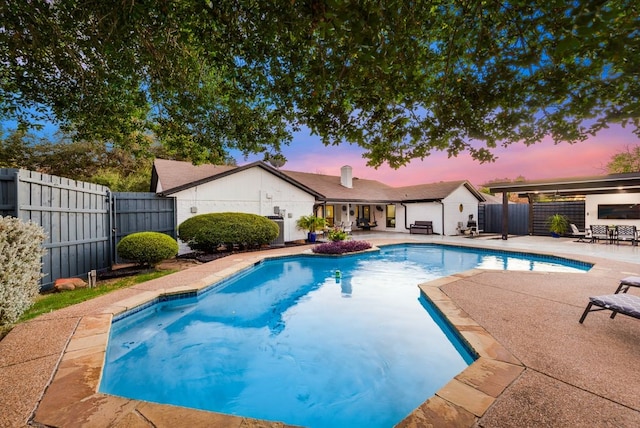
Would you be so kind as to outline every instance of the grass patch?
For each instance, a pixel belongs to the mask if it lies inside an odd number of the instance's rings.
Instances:
[[[83,302],[119,289],[124,288],[168,275],[179,270],[163,270],[161,271],[154,271],[124,278],[119,280],[99,285],[94,288],[87,288],[55,293],[46,294],[39,296],[33,306],[26,311],[21,317],[18,322],[23,322],[34,318],[42,314],[57,310],[79,303]]]

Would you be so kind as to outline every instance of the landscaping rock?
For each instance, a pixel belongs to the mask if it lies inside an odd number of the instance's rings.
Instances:
[[[56,291],[60,291],[73,290],[79,288],[86,288],[88,283],[79,278],[58,278],[54,283],[54,287]]]

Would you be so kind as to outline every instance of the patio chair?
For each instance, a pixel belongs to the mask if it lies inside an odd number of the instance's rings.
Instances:
[[[608,229],[609,228],[605,225],[591,224],[593,225],[590,225],[591,234],[591,238],[590,242],[595,242],[596,240],[605,239],[609,239]]]
[[[579,321],[582,324],[589,312],[605,310],[609,310],[612,311],[610,318],[613,319],[618,313],[635,318],[640,319],[640,297],[624,293],[615,294],[589,297],[589,302]]]
[[[578,238],[579,239],[575,242],[586,242],[584,239],[587,237],[588,233],[587,231],[581,232],[579,230],[575,224],[571,223],[570,225],[572,232],[572,237]]]
[[[633,246],[638,246],[636,225],[619,225],[615,227],[617,230],[616,234],[618,243],[621,240],[630,240]]]

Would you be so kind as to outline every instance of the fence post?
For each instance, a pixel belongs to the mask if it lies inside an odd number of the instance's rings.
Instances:
[[[114,265],[115,257],[115,235],[114,222],[116,213],[115,212],[115,197],[113,193],[107,188],[107,206],[109,211],[108,220],[109,246],[108,244],[109,256],[109,265],[111,269]]]
[[[13,180],[14,180],[15,203],[14,212],[14,217],[16,218],[20,218],[19,215],[20,210],[19,185],[19,179],[20,169],[17,169],[14,174]]]
[[[503,202],[502,209],[502,240],[507,240],[508,236],[509,224],[508,225],[509,214],[508,195],[506,191],[504,191],[502,199],[503,199],[502,204]]]

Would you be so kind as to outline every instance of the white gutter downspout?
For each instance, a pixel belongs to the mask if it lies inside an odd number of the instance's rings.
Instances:
[[[400,205],[404,207],[404,226],[406,230],[410,230],[410,228],[407,224],[407,207],[404,202],[401,202]]]
[[[442,221],[442,235],[444,238],[445,234],[445,215],[444,204],[441,199],[437,202],[441,205]]]

